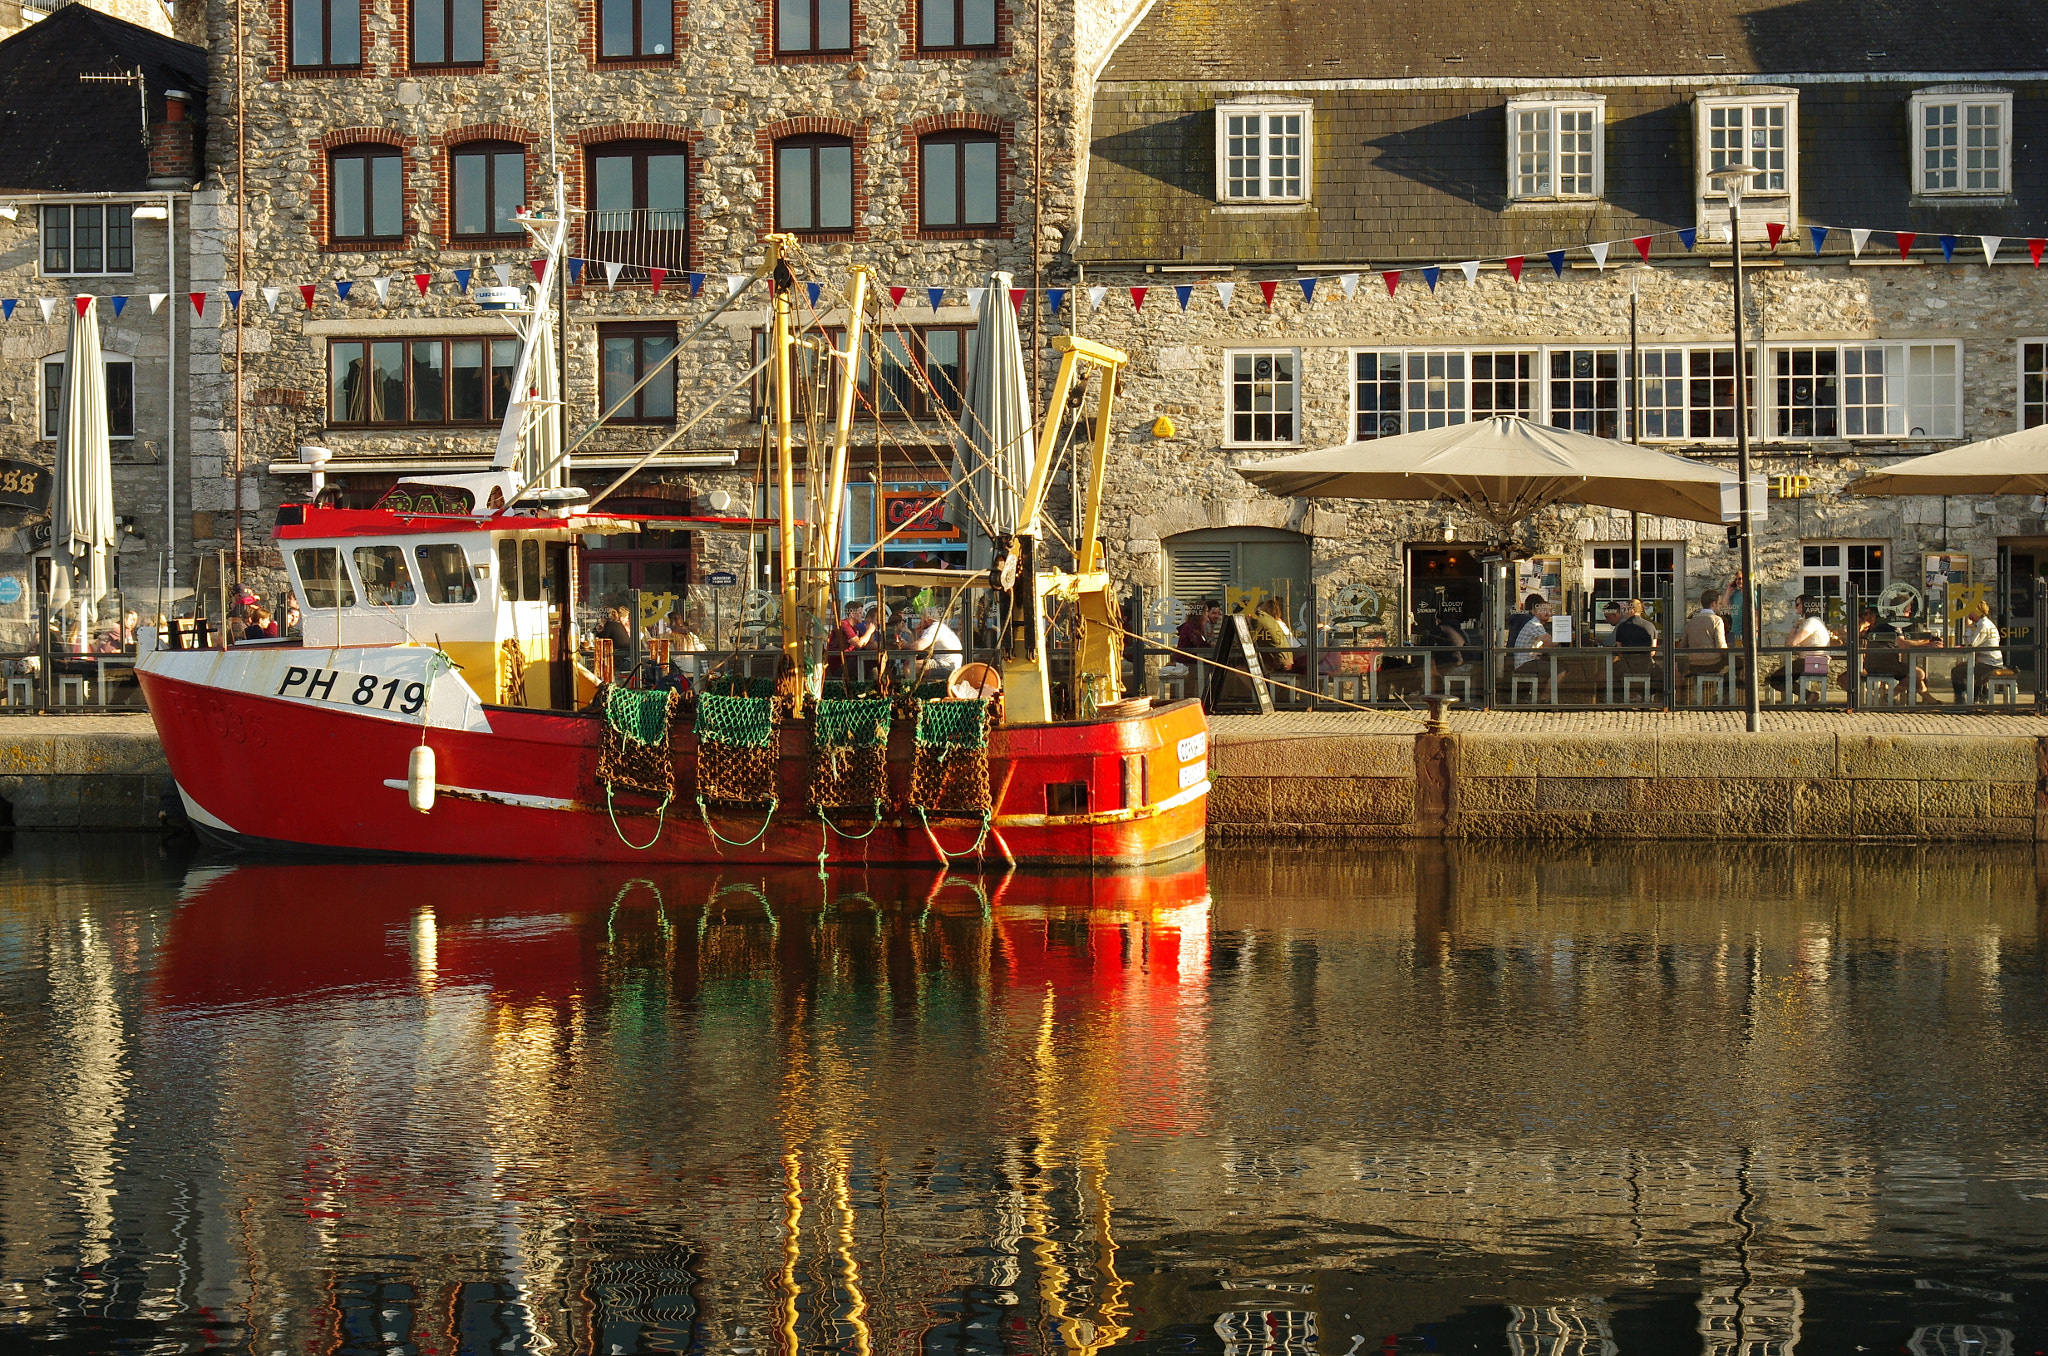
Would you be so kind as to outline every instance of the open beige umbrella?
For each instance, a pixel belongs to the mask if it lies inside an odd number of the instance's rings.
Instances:
[[[1247,480],[1276,494],[1308,498],[1452,501],[1465,507],[1506,533],[1515,523],[1554,503],[1584,504],[1712,523],[1732,517],[1736,479],[1731,472],[1671,454],[1505,416],[1318,450],[1235,468]]]
[[[1848,493],[1865,496],[2048,494],[2048,425],[2036,427],[1914,458],[1865,474],[1846,486]]]

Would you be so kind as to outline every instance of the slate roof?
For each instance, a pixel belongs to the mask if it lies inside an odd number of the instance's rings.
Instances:
[[[208,69],[204,50],[101,13],[82,3],[70,3],[0,43],[0,192],[127,192],[147,189],[148,160],[137,93],[130,84],[80,82],[79,74],[143,70],[151,122],[163,119],[163,91],[177,88],[194,95],[193,116],[203,111]]]

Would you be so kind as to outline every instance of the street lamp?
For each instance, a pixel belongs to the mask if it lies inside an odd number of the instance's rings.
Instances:
[[[1720,186],[1727,196],[1732,264],[1736,386],[1734,394],[1738,464],[1738,525],[1739,567],[1743,581],[1742,639],[1746,726],[1748,733],[1761,733],[1758,653],[1760,642],[1760,623],[1751,513],[1751,469],[1749,444],[1750,392],[1744,317],[1745,287],[1740,215],[1745,182],[1761,171],[1735,162],[1710,174],[1708,180]]]

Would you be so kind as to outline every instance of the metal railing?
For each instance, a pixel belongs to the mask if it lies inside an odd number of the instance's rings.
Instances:
[[[679,209],[613,209],[589,212],[585,221],[584,256],[600,275],[592,281],[600,285],[607,280],[602,274],[603,263],[619,263],[641,271],[632,280],[644,281],[646,268],[681,271],[687,264],[687,212]]]

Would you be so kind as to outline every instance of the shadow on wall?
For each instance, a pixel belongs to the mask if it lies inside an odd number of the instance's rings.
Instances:
[[[1091,143],[1091,155],[1206,202],[1215,196],[1213,143],[1216,118],[1212,109],[1203,109],[1098,138]]]

